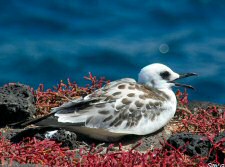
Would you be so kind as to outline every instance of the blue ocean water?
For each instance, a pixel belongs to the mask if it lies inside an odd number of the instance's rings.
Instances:
[[[138,71],[146,65],[156,62],[163,63],[171,67],[174,71],[181,72],[196,72],[200,76],[184,80],[183,82],[193,85],[197,91],[189,91],[190,96],[190,100],[199,100],[210,101],[220,103],[225,103],[225,0],[159,0],[155,1],[137,0],[69,0],[65,1],[61,0],[48,1],[42,0],[2,0],[0,3],[0,85],[10,82],[18,82],[30,85],[36,89],[40,83],[44,84],[46,88],[51,88],[61,80],[71,79],[78,82],[81,86],[88,83],[82,78],[90,72],[98,76],[105,76],[108,80],[113,80],[125,77],[137,78]]]

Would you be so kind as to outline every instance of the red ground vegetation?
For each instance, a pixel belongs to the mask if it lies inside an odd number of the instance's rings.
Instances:
[[[177,149],[172,146],[172,150],[164,149],[156,149],[147,151],[143,153],[135,150],[141,143],[138,144],[129,150],[124,150],[121,143],[117,151],[112,151],[113,144],[109,146],[105,152],[102,147],[95,147],[94,145],[90,148],[84,147],[78,150],[69,150],[69,148],[62,148],[57,142],[46,140],[41,141],[34,138],[26,140],[17,144],[12,144],[0,134],[0,161],[2,165],[9,163],[9,167],[15,161],[22,164],[27,164],[27,163],[51,166],[137,166],[207,166],[205,161],[208,157],[190,157],[184,154],[181,149]],[[213,138],[220,133],[224,131],[225,127],[225,112],[220,112],[218,108],[214,106],[212,106],[207,109],[197,109],[197,111],[191,113],[187,112],[188,96],[187,92],[181,93],[183,92],[177,91],[177,97],[179,102],[179,106],[183,107],[183,109],[178,109],[176,116],[177,124],[173,125],[173,133],[188,132],[204,134],[214,143],[212,149],[221,151],[225,154],[225,149],[223,145],[224,139],[216,143],[213,142]],[[42,85],[34,92],[37,100],[36,104],[38,109],[37,116],[43,115],[49,113],[50,109],[59,105],[71,99],[88,94],[108,83],[104,78],[96,79],[90,72],[89,76],[85,78],[91,81],[91,84],[84,87],[79,87],[76,83],[68,80],[67,85],[61,81],[59,85],[53,89],[44,90],[44,86]],[[161,145],[169,145],[166,141]],[[213,163],[218,163],[216,158]]]
[[[99,79],[95,76],[92,75],[92,73],[89,73],[89,76],[86,76],[83,78],[91,82],[91,84],[88,84],[84,87],[79,87],[76,82],[71,82],[70,79],[67,79],[67,84],[65,84],[62,80],[56,87],[55,85],[53,89],[50,89],[44,90],[44,85],[40,84],[39,88],[34,93],[36,97],[36,105],[38,110],[37,112],[37,116],[38,116],[49,113],[49,112],[51,108],[59,106],[65,102],[69,101],[69,100],[77,98],[81,96],[85,96],[85,95],[89,94],[95,90],[102,87],[105,84],[109,83],[103,76]]]

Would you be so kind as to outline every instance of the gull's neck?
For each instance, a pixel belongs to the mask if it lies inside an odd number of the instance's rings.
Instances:
[[[160,88],[162,89],[157,89],[159,90],[166,94],[169,98],[169,101],[176,106],[177,106],[177,101],[175,93],[173,92],[171,88]]]
[[[170,102],[176,105],[177,105],[177,100],[175,95],[173,91],[172,90],[171,86],[167,84],[158,86],[156,85],[152,85],[154,84],[148,82],[143,85],[146,85],[147,87],[151,87],[156,89],[166,94],[169,98]]]

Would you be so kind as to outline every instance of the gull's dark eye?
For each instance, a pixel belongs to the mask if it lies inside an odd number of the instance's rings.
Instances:
[[[163,71],[165,72],[161,72],[160,75],[162,78],[163,79],[168,80],[170,76],[170,73],[167,71]]]

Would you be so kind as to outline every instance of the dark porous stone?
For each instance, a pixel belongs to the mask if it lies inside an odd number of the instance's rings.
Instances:
[[[0,87],[0,127],[2,127],[8,124],[9,124],[25,120],[32,117],[35,112],[36,112],[35,101],[34,97],[28,86],[20,84],[11,84]]]
[[[221,133],[216,137],[214,139],[214,143],[218,144],[220,141],[222,145],[220,146],[223,147],[223,151],[221,150],[215,150],[218,156],[218,161],[222,164],[224,164],[225,158],[225,141],[224,143],[225,137],[225,131]],[[213,156],[210,160],[210,157],[208,161],[209,162],[215,158]]]
[[[208,159],[207,162],[210,162],[214,160],[216,156],[215,156],[217,152],[218,158],[220,163],[223,163],[223,161],[225,157],[224,153],[220,150],[215,150],[211,151],[211,153],[209,156],[210,151],[213,147],[213,143],[211,143],[209,139],[205,136],[197,135],[198,134],[184,133],[179,133],[171,136],[167,141],[169,144],[178,149],[178,148],[186,154],[190,156],[196,156],[207,157],[208,155]],[[215,143],[221,141],[225,136],[225,132],[221,133],[221,134],[214,138],[214,141]],[[169,146],[166,146],[167,149],[173,149]]]
[[[48,139],[53,140],[57,142],[62,143],[62,145],[60,146],[65,147],[70,147],[68,148],[73,149],[78,148],[77,141],[76,143],[77,137],[77,135],[73,132],[67,131],[63,129],[59,129],[61,130],[56,130],[58,131],[51,136],[52,137],[47,137]],[[45,134],[46,136],[46,133]]]

